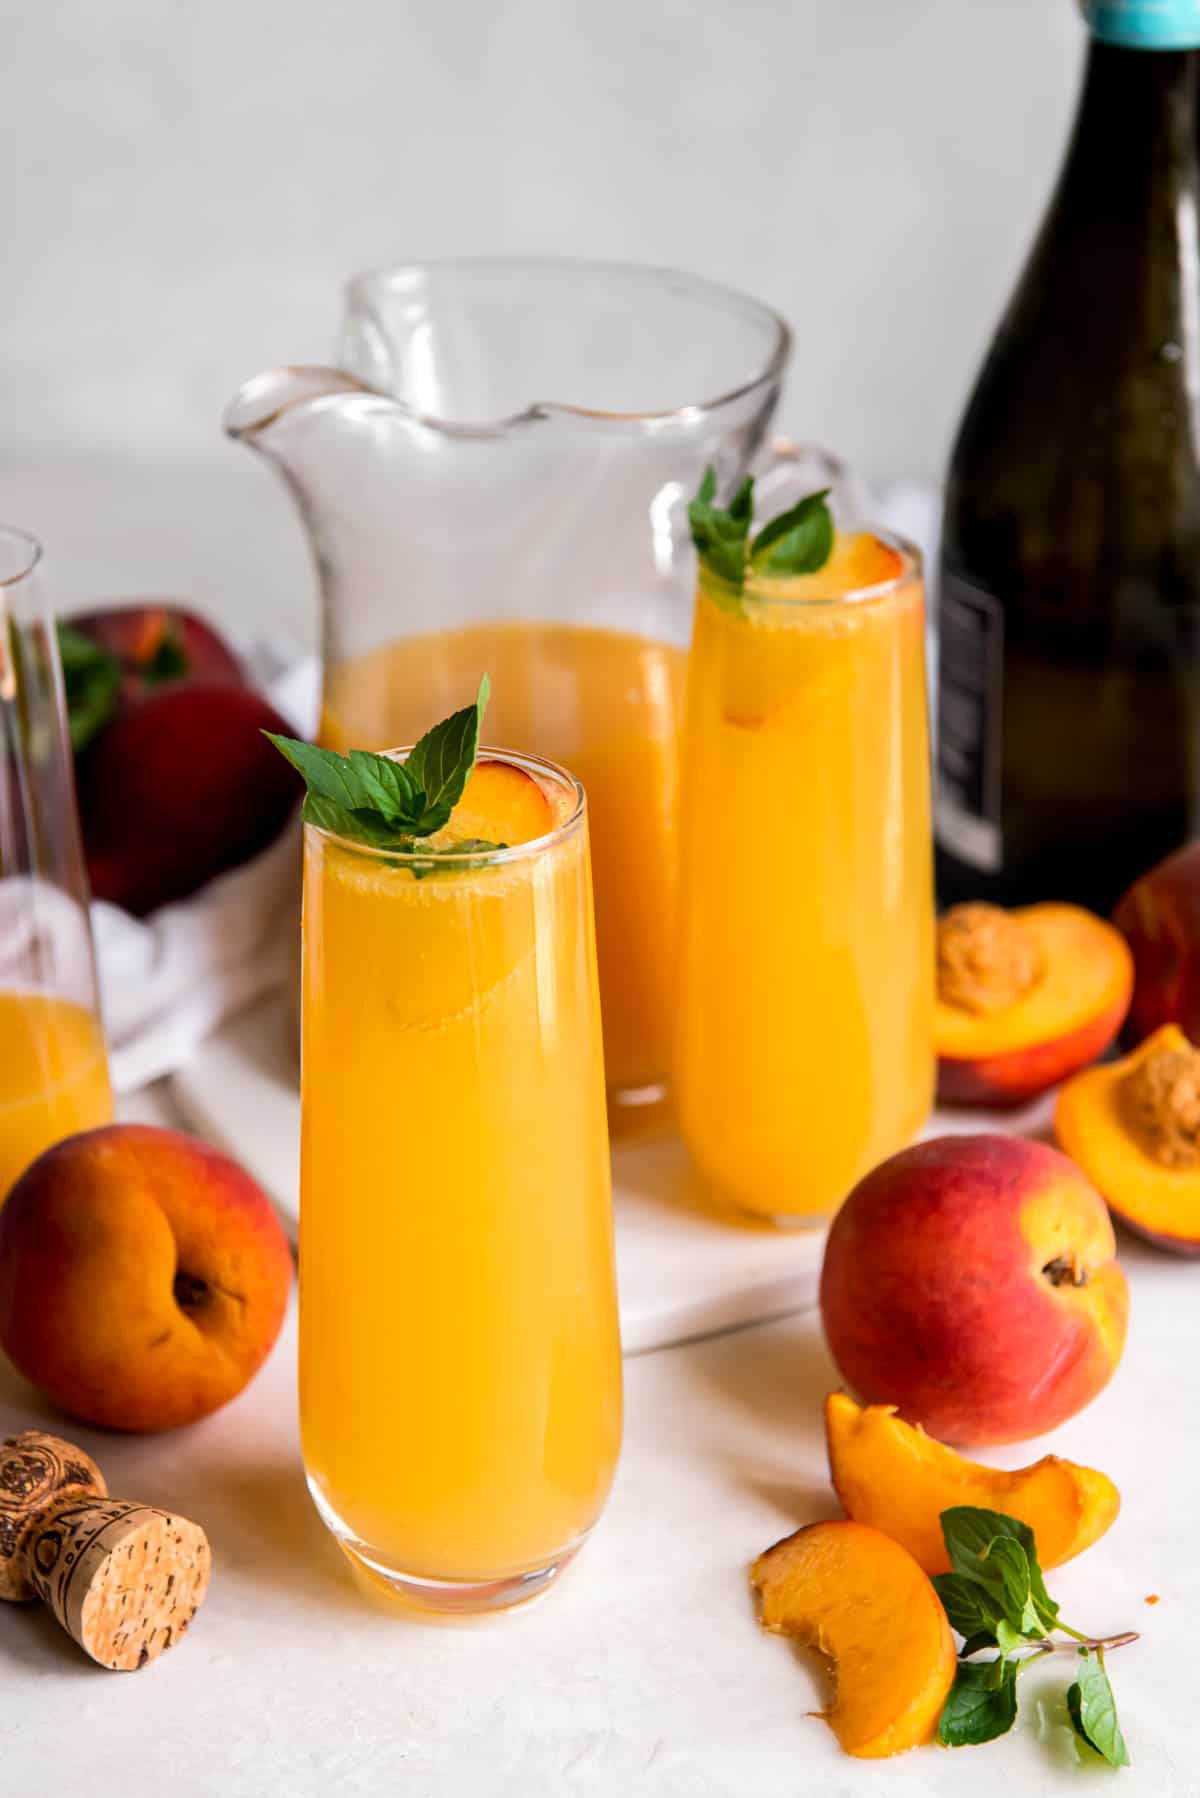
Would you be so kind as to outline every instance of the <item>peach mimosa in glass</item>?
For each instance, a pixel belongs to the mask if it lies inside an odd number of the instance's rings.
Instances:
[[[323,1519],[352,1559],[393,1588],[432,1608],[462,1610],[503,1606],[541,1590],[584,1539],[604,1506],[621,1436],[621,1365],[615,1294],[609,1161],[585,807],[579,784],[550,763],[490,750],[477,763],[447,825],[405,851],[369,846],[307,823],[305,848],[300,1319],[300,1386],[303,1451],[310,1487]]]
[[[402,639],[328,671],[321,741],[342,753],[352,747],[378,748],[414,737],[426,717],[450,706],[483,666],[491,671],[495,689],[489,728],[494,738],[525,752],[542,751],[571,768],[586,788],[594,850],[593,877],[607,1079],[614,1091],[633,1093],[658,1087],[669,1061],[673,1014],[671,977],[675,899],[678,757],[686,668],[685,649],[635,634],[579,624],[518,621],[481,622],[453,630]]]
[[[917,552],[866,534],[835,536],[825,512],[825,554],[811,573],[775,572],[748,562],[742,582],[730,582],[702,554],[689,682],[683,773],[680,1006],[675,1076],[682,1133],[701,1172],[735,1205],[762,1216],[793,1223],[831,1214],[864,1172],[912,1138],[927,1116],[933,1096],[934,923],[922,582]],[[798,541],[814,529],[814,495]],[[770,562],[769,539],[757,555]]]
[[[18,1178],[41,1153],[65,1137],[112,1120],[112,1096],[97,991],[87,885],[80,835],[59,633],[42,583],[40,544],[20,530],[0,525],[0,1205]]]
[[[111,1121],[112,1099],[104,1040],[95,1012],[73,1002],[37,992],[0,991],[0,1205],[15,1181],[42,1151],[65,1137]]]

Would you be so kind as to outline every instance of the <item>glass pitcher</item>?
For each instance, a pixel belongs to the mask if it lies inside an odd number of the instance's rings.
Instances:
[[[104,1040],[99,1020],[95,968],[56,631],[40,585],[40,546],[22,532],[0,527],[0,1204],[24,1169],[52,1142],[111,1120],[112,1102]]]
[[[338,368],[287,367],[251,379],[229,406],[225,428],[281,469],[310,535],[323,593],[325,678],[322,741],[340,750],[401,745],[472,696],[481,671],[493,679],[486,740],[566,764],[586,786],[591,820],[604,1045],[610,1095],[618,1104],[643,1105],[663,1097],[672,1024],[677,755],[694,565],[685,509],[709,461],[724,490],[744,472],[765,437],[791,346],[787,325],[766,306],[717,285],[668,271],[603,263],[481,260],[405,266],[352,280]]]

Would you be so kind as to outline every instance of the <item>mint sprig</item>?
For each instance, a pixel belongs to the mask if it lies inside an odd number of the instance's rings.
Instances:
[[[754,482],[750,476],[742,481],[726,509],[716,506],[716,471],[710,463],[688,510],[692,537],[702,564],[724,584],[713,595],[724,608],[740,612],[747,567],[759,575],[785,576],[812,573],[824,566],[832,551],[836,529],[827,503],[829,488],[805,496],[794,506],[772,520],[751,540]]]
[[[477,758],[482,720],[490,692],[490,681],[483,675],[475,702],[435,726],[415,744],[404,763],[357,748],[344,755],[310,743],[269,732],[263,733],[304,778],[307,790],[302,814],[305,821],[334,834],[379,850],[409,852],[445,826],[462,795]],[[451,854],[483,854],[505,846],[472,838],[451,846]]]
[[[1129,1764],[1102,1651],[1137,1640],[1135,1631],[1096,1640],[1060,1621],[1058,1605],[1049,1597],[1040,1568],[1033,1531],[1024,1521],[977,1507],[951,1507],[941,1514],[943,1536],[953,1571],[932,1578],[952,1628],[964,1639],[956,1675],[939,1720],[938,1737],[948,1747],[989,1741],[1009,1731],[1017,1715],[1017,1681],[1026,1667],[1048,1653],[1068,1652],[1078,1659],[1079,1674],[1067,1693],[1067,1710],[1077,1734],[1114,1766]],[[977,1662],[972,1657],[988,1647],[997,1651],[993,1658]]]

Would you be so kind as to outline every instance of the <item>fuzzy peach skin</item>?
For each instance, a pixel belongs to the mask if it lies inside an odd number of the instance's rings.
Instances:
[[[265,1194],[231,1159],[188,1136],[150,1126],[118,1124],[73,1136],[44,1153],[17,1182],[0,1212],[0,1344],[18,1370],[64,1412],[89,1424],[130,1431],[154,1431],[189,1423],[217,1409],[241,1391],[265,1359],[282,1326],[292,1275],[292,1259],[286,1237]]]
[[[1177,1023],[1192,1041],[1200,1040],[1200,839],[1176,851],[1135,882],[1118,903],[1112,918],[1131,946],[1135,972],[1133,996],[1122,1038],[1127,1044],[1134,1045],[1165,1024]]]
[[[1070,1160],[1046,1145],[1011,1136],[983,1134],[941,1137],[910,1148],[882,1163],[855,1188],[830,1226],[821,1277],[820,1302],[829,1348],[846,1382],[870,1403],[895,1405],[903,1418],[945,1442],[983,1445],[1018,1441],[1050,1430],[1085,1406],[1107,1384],[1123,1352],[1128,1314],[1128,1286],[1115,1258],[1114,1234],[1104,1201]]]

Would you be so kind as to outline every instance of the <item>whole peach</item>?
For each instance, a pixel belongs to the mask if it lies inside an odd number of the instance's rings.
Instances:
[[[162,687],[109,723],[78,759],[77,770],[84,844],[93,895],[140,915],[195,892],[204,882],[258,854],[279,834],[300,797],[303,784],[262,732],[288,732],[289,726],[261,695],[247,688],[220,682],[179,682]]]
[[[117,1124],[75,1135],[45,1152],[16,1183],[0,1211],[0,1345],[20,1372],[66,1413],[87,1423],[130,1431],[152,1431],[189,1423],[215,1410],[240,1392],[266,1358],[282,1326],[292,1277],[292,1255],[278,1219],[263,1191],[230,1158],[186,1135],[150,1126]]]
[[[1200,1040],[1200,841],[1194,841],[1166,858],[1133,884],[1117,905],[1112,918],[1129,943],[1134,963],[1134,991],[1123,1037],[1128,1044],[1136,1044],[1166,1023],[1177,1023],[1193,1042]]]
[[[895,1404],[903,1417],[941,1440],[961,1444],[1001,1444],[1043,1433],[1077,1412],[1105,1386],[1123,1353],[1129,1298],[1107,1210],[1100,1196],[1069,1159],[1048,1146],[1010,1135],[947,1136],[919,1144],[885,1161],[855,1188],[832,1223],[822,1269],[820,1301],[829,1348],[844,1378],[867,1402]]]

